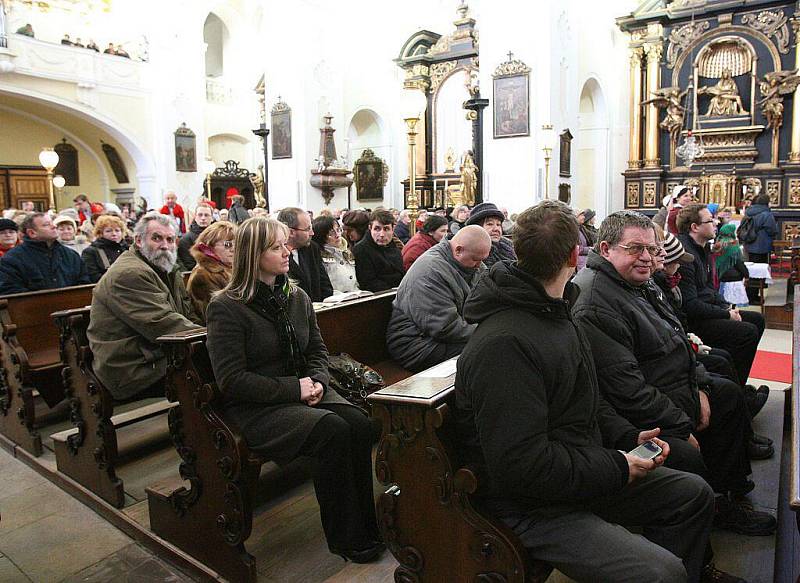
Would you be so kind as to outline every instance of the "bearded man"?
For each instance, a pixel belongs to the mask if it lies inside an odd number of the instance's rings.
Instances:
[[[174,222],[169,216],[152,212],[143,216],[134,228],[134,246],[117,259],[94,289],[88,331],[88,337],[93,356],[94,372],[116,400],[127,400],[152,396],[164,396],[164,380],[168,361],[156,339],[163,335],[198,328],[200,321],[189,300],[177,262],[177,236]]]

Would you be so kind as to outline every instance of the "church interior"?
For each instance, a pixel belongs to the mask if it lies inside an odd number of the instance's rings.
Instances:
[[[768,326],[758,351],[786,363],[788,373],[752,377],[771,389],[769,401],[752,426],[776,444],[773,458],[753,463],[754,506],[777,517],[776,533],[758,538],[716,530],[711,535],[718,567],[752,582],[800,582],[800,412],[792,385],[800,366],[794,354],[794,285],[800,266],[800,5],[789,0],[632,0],[529,2],[474,0],[408,0],[402,3],[241,0],[0,0],[0,200],[4,209],[65,210],[78,195],[128,211],[159,209],[170,191],[185,210],[206,198],[221,210],[240,194],[247,209],[271,213],[293,206],[313,213],[365,208],[410,209],[413,222],[420,211],[492,203],[513,218],[541,201],[560,200],[576,210],[591,209],[598,225],[613,212],[632,209],[652,218],[684,186],[698,202],[738,212],[765,192],[778,229],[759,306]],[[355,338],[366,304],[319,309],[316,316],[330,352],[347,352],[399,384],[394,399],[372,401],[372,413],[385,432],[374,453],[374,490],[386,553],[375,563],[346,562],[328,552],[308,466],[302,458],[283,467],[259,458],[213,414],[209,361],[190,334],[169,337],[164,345],[174,377],[163,397],[119,405],[98,390],[86,363],[87,290],[64,289],[60,311],[29,305],[28,321],[16,321],[7,301],[0,295],[0,361],[0,581],[44,581],[566,582],[569,577],[524,558],[519,542],[469,501],[480,480],[456,460],[440,430],[450,417],[445,395],[453,379],[428,376],[422,388],[378,364],[386,360],[384,336]],[[52,328],[46,356],[58,362],[15,384],[29,358],[19,358],[20,345]],[[63,401],[38,388],[63,377],[67,392]],[[391,311],[391,296],[376,297],[379,309]],[[450,545],[463,547],[461,554],[431,550]]]

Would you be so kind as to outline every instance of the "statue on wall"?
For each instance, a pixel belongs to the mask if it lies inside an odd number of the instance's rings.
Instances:
[[[748,113],[743,106],[735,81],[732,76],[730,69],[726,68],[722,70],[722,76],[716,85],[697,88],[697,95],[712,95],[708,110],[705,115],[712,117],[739,115],[746,115]]]
[[[642,106],[652,104],[661,109],[665,109],[665,118],[660,124],[661,128],[669,132],[671,137],[676,141],[683,125],[686,108],[681,104],[689,90],[680,91],[680,87],[673,86],[660,89],[652,93],[653,97],[641,103]]]
[[[255,173],[250,173],[249,178],[253,188],[254,195],[256,206],[261,207],[266,207],[266,201],[264,197],[264,167],[261,163]]]
[[[774,130],[778,128],[782,125],[784,108],[783,103],[784,96],[793,93],[800,83],[800,77],[798,74],[798,68],[793,70],[786,70],[767,73],[759,86],[762,99],[757,103],[761,107],[764,115],[767,120],[768,126]]]
[[[466,151],[463,162],[461,166],[461,179],[463,203],[471,207],[475,204],[475,198],[477,190],[477,173],[478,169],[474,162],[471,151]]]

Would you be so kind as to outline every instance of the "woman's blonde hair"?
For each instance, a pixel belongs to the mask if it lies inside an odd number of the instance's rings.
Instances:
[[[121,229],[124,237],[126,233],[126,225],[122,219],[113,215],[102,215],[97,218],[94,226],[93,233],[95,238],[101,238],[104,229],[117,227]]]
[[[190,251],[191,254],[198,262],[203,255],[202,251],[198,251],[198,245],[203,244],[209,247],[213,247],[217,242],[231,240],[235,239],[236,225],[227,221],[218,221],[213,223],[203,230],[196,240]]]
[[[274,245],[280,232],[288,238],[288,227],[282,223],[276,220],[264,217],[253,217],[240,224],[236,230],[235,247],[231,278],[229,284],[217,293],[226,295],[236,301],[247,303],[251,301],[255,295],[260,273],[260,258],[262,253]]]

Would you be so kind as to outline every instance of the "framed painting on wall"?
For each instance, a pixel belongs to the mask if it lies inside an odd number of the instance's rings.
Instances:
[[[509,52],[509,60],[499,65],[493,75],[493,116],[494,138],[502,138],[524,136],[530,136],[529,76],[530,68],[522,62],[513,58],[513,54]]]
[[[197,172],[196,157],[196,137],[194,132],[185,125],[183,122],[180,127],[174,132],[175,138],[175,146],[176,172]]]
[[[280,98],[271,111],[271,129],[272,151],[272,159],[292,158],[291,112],[291,108],[285,103]]]
[[[355,162],[353,171],[356,188],[357,200],[362,201],[369,201],[382,200],[384,195],[384,187],[387,181],[388,175],[388,168],[383,160],[375,155],[371,149],[365,149],[360,158]]]

